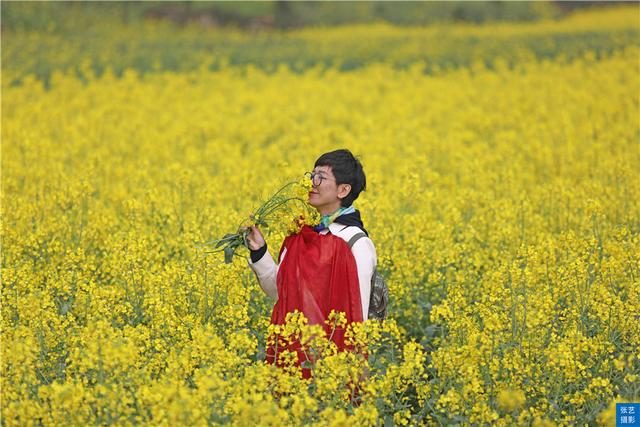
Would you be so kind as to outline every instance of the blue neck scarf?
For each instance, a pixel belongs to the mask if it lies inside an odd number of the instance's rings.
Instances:
[[[341,207],[336,211],[330,214],[323,215],[318,225],[314,226],[314,230],[318,232],[328,228],[330,224],[334,222],[339,216],[355,212],[355,208],[352,206],[347,207]]]

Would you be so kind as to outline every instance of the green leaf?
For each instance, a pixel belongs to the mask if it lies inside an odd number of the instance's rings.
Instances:
[[[228,264],[232,262],[234,253],[235,251],[235,247],[231,245],[228,245],[224,250],[224,262]]]
[[[217,242],[215,246],[216,248],[221,246],[228,242],[232,239],[237,237],[237,234],[235,233],[231,233],[227,234],[221,239]]]

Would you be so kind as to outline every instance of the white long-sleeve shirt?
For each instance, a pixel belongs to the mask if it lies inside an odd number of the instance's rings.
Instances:
[[[371,280],[374,269],[377,264],[377,257],[375,247],[371,239],[365,236],[357,240],[351,249],[356,262],[360,292],[363,320],[367,320],[369,306],[371,287]],[[255,273],[261,287],[266,294],[275,300],[278,300],[278,289],[276,281],[279,265],[283,261],[287,251],[286,246],[282,252],[277,265],[267,249],[265,253],[259,260],[253,263],[249,259],[249,265]],[[329,228],[321,231],[320,234],[326,234],[330,231],[334,235],[340,237],[348,243],[351,237],[363,230],[355,226],[347,226],[337,223],[331,223]]]

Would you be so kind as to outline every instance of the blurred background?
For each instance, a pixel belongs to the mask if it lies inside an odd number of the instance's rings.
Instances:
[[[283,29],[310,26],[329,26],[360,23],[385,22],[396,25],[426,25],[436,23],[457,22],[534,21],[542,19],[557,19],[576,9],[625,2],[601,1],[435,1],[427,2],[403,1],[349,1],[327,2],[255,1],[230,1],[212,2],[190,1],[142,2],[2,2],[2,29],[43,30],[54,32],[83,28],[88,29],[107,18],[116,17],[124,24],[134,24],[142,20],[163,20],[179,26],[194,24],[206,27],[230,26],[250,30]],[[83,18],[67,23],[63,18],[67,13]]]
[[[631,44],[637,46],[640,32],[640,8],[638,2],[474,2],[288,2],[280,1],[186,2],[2,2],[2,70],[5,83],[18,84],[28,75],[40,80],[48,87],[54,72],[74,72],[81,79],[100,76],[107,70],[120,77],[126,69],[142,74],[160,71],[218,70],[228,66],[251,66],[271,73],[283,66],[297,73],[313,67],[347,71],[375,63],[388,63],[399,69],[419,65],[427,75],[465,67],[513,67],[534,58],[571,60],[587,53],[602,57]]]

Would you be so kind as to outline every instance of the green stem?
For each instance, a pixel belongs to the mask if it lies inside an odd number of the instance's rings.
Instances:
[[[259,215],[261,216],[259,217],[268,217],[274,212],[287,203],[292,200],[298,200],[302,201],[301,199],[297,198],[288,198],[283,200],[276,204],[268,210]]]
[[[282,192],[288,187],[293,185],[297,182],[293,181],[286,184],[277,191],[264,203],[255,211],[254,215],[258,215],[262,216],[262,213],[269,208],[272,203],[278,199],[278,195]]]

